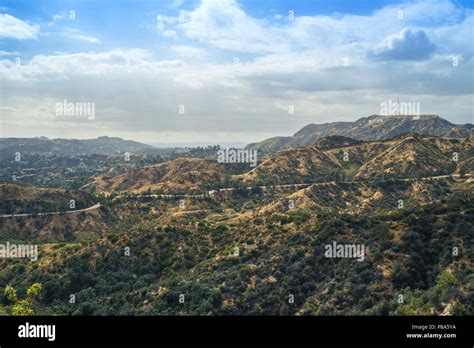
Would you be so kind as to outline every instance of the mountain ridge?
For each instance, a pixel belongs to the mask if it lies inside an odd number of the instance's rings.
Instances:
[[[103,155],[110,155],[120,153],[155,149],[150,145],[131,140],[127,140],[117,137],[100,136],[94,139],[72,139],[56,138],[52,139],[42,136],[43,137],[25,138],[10,137],[6,138],[0,138],[0,144],[1,158],[5,158],[14,157],[16,152],[45,155],[70,156],[83,155],[81,154],[92,155],[96,154]]]
[[[325,136],[334,135],[349,137],[355,140],[363,140],[365,141],[389,139],[401,134],[409,132],[424,135],[458,138],[473,137],[474,125],[469,123],[460,125],[452,123],[443,118],[438,115],[431,114],[429,115],[372,115],[360,118],[355,121],[341,121],[319,124],[308,124],[291,136],[269,138],[259,142],[249,144],[244,148],[249,149],[256,149],[264,155],[274,153],[284,149],[296,147],[313,143],[317,140]]]
[[[473,152],[472,138],[443,138],[431,136],[422,136],[411,133],[404,133],[391,139],[372,141],[359,141],[339,136],[328,136],[318,140],[312,144],[280,151],[265,158],[254,168],[247,167],[243,172],[230,170],[231,164],[220,164],[211,159],[178,159],[155,165],[146,166],[134,172],[126,173],[111,178],[95,177],[81,189],[94,192],[103,192],[126,191],[138,193],[150,190],[161,193],[182,192],[205,192],[214,188],[229,187],[293,184],[330,181],[335,179],[348,178],[367,180],[385,177],[398,178],[431,176],[457,172],[473,172],[472,162]],[[459,162],[453,163],[452,156],[454,152],[458,153]],[[348,154],[347,162],[343,157],[344,152]]]

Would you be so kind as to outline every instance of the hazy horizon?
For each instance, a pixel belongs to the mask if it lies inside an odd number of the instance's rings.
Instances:
[[[135,141],[158,148],[169,148],[202,147],[219,145],[222,147],[243,147],[251,143],[262,141],[268,138],[282,136],[282,137],[294,135],[300,128],[290,133],[270,136],[266,138],[258,139],[248,142],[238,142],[240,141],[232,142],[217,142],[213,141],[205,142],[164,142],[148,141],[132,138],[124,138],[117,135],[109,134],[104,134],[93,137],[83,136],[85,137],[49,137],[44,135],[22,136],[0,136],[0,139],[15,138],[47,138],[51,140],[57,139],[74,140],[93,140],[102,137],[119,138],[126,140]],[[461,125],[463,124],[452,122],[441,115],[436,115],[454,124]],[[359,117],[354,121],[364,117],[375,116],[373,115],[369,115],[365,116]],[[400,116],[398,115],[385,115],[386,117],[395,116]],[[337,120],[326,123],[340,122]],[[352,121],[343,121],[347,123]],[[468,122],[464,124],[473,124]],[[402,115],[406,117],[410,115]],[[310,122],[306,125],[312,124]]]

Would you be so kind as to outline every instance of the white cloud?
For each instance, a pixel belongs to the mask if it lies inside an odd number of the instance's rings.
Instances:
[[[248,52],[258,52],[277,51],[287,47],[278,47],[277,39],[272,37],[274,33],[263,26],[263,22],[248,16],[238,5],[234,0],[223,0],[218,2],[210,0],[202,0],[199,6],[194,11],[182,11],[180,15],[176,17],[165,16],[161,15],[157,15],[157,27],[159,32],[168,36],[177,38],[181,35],[189,39],[195,39],[202,43],[208,43],[216,47],[237,51]]]
[[[157,15],[156,20],[156,27],[157,29],[160,34],[166,37],[177,37],[177,34],[175,30],[165,29],[169,26],[174,24],[178,22],[178,18],[162,15]]]
[[[53,21],[56,22],[57,22],[63,19],[64,18],[63,14],[55,14],[53,17]]]
[[[35,25],[31,25],[23,21],[8,14],[0,14],[0,37],[16,39],[20,40],[31,39],[36,39],[39,30],[39,26]]]
[[[207,56],[206,50],[197,47],[184,45],[177,45],[175,46],[170,46],[169,49],[177,54],[179,57],[191,59],[201,59]]]
[[[307,50],[320,50],[319,55],[332,55],[337,52],[352,57],[365,57],[368,51],[375,49],[383,40],[400,32],[405,28],[416,28],[425,32],[436,46],[439,35],[433,35],[434,27],[438,29],[454,26],[459,30],[456,35],[454,29],[452,33],[457,41],[472,37],[472,30],[468,30],[468,24],[472,25],[472,10],[458,7],[448,0],[424,0],[387,6],[369,15],[332,15],[296,16],[292,21],[287,17],[282,17],[278,20],[264,19],[257,19],[246,14],[235,0],[224,0],[220,1],[202,0],[194,10],[182,11],[180,16],[173,17],[162,15],[157,16],[157,31],[164,36],[178,40],[195,40],[201,44],[236,52],[260,54],[270,54],[299,52]],[[448,41],[443,37],[442,46],[450,45]],[[465,24],[464,29],[458,24],[464,20]],[[464,48],[469,51],[472,45]]]
[[[72,29],[68,28],[63,34],[63,36],[74,40],[83,41],[91,43],[96,43],[98,44],[102,42],[98,39],[98,38],[82,34],[79,30],[75,29]]]
[[[127,62],[129,62],[129,66],[135,69],[141,69],[143,65],[150,56],[150,52],[146,50],[138,49],[132,50],[114,50],[107,52],[97,53],[93,52],[83,53],[70,53],[51,55],[35,55],[28,63],[17,66],[14,61],[8,60],[0,61],[0,76],[6,80],[27,81],[33,81],[67,79],[73,78],[75,76],[107,75],[108,74],[112,75],[118,73],[127,74]],[[151,68],[158,69],[159,66],[164,66],[166,62],[156,62],[148,65],[147,68]]]
[[[61,123],[45,111],[38,112],[39,106],[65,99],[96,102],[97,115],[94,125],[81,125],[92,135],[113,134],[140,134],[150,142],[166,141],[152,136],[182,137],[179,141],[211,141],[213,134],[231,134],[247,141],[257,140],[262,134],[285,135],[311,122],[327,122],[343,119],[349,120],[378,112],[380,103],[389,99],[420,102],[422,112],[440,114],[455,122],[469,122],[472,117],[472,72],[474,65],[472,39],[473,11],[456,7],[448,1],[420,1],[388,6],[369,15],[297,16],[291,21],[287,17],[277,20],[252,18],[232,0],[204,1],[193,10],[183,12],[181,17],[156,16],[156,31],[169,39],[160,51],[115,49],[105,52],[90,52],[35,55],[17,67],[12,57],[0,61],[0,77],[5,86],[2,101],[7,105],[26,105],[9,122],[17,126],[28,124],[30,118],[34,118],[37,131],[51,136],[52,129],[60,135],[62,131],[73,132],[68,124]],[[407,60],[406,51],[421,49],[426,55],[423,60]],[[383,61],[369,59],[368,52],[374,52],[384,57]],[[453,55],[460,57],[458,68],[452,65]],[[179,116],[177,107],[185,104],[186,113]],[[295,106],[295,114],[290,116],[287,109],[290,104]],[[234,65],[233,57],[239,58],[240,64]],[[403,19],[398,18],[399,9],[403,10]],[[42,129],[37,125],[45,120]],[[349,65],[343,66],[344,57]]]
[[[0,56],[16,56],[20,54],[21,53],[14,51],[16,52],[10,52],[2,50],[0,50]]]
[[[184,0],[173,0],[173,1],[170,5],[170,7],[175,8],[181,7],[184,3]]]

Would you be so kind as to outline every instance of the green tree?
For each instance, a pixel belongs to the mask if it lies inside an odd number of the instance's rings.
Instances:
[[[5,287],[4,291],[4,295],[8,301],[12,303],[11,311],[13,316],[18,316],[33,315],[34,313],[33,304],[34,300],[38,298],[41,293],[42,289],[42,284],[38,283],[33,283],[27,290],[27,295],[26,299],[19,299],[17,292],[13,287],[9,286]]]

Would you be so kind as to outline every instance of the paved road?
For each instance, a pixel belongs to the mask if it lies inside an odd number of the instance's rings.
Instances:
[[[101,207],[101,203],[97,203],[92,206],[86,208],[74,210],[65,211],[61,212],[54,212],[36,213],[32,213],[12,214],[8,214],[0,215],[0,218],[13,217],[20,217],[37,216],[56,215],[63,214],[78,213],[97,209]]]
[[[381,179],[375,180],[365,180],[347,181],[337,182],[340,183],[363,183],[379,181],[411,181],[420,180],[437,179],[453,177],[460,177],[460,174],[454,174],[450,175],[444,175],[428,177],[414,178],[403,178],[380,180]],[[331,181],[327,182],[306,183],[296,184],[279,184],[268,186],[258,186],[258,188],[265,189],[270,188],[270,189],[282,187],[292,187],[297,188],[299,187],[320,186],[332,184],[335,184],[335,181]],[[208,191],[209,196],[218,192],[229,191],[237,190],[239,188],[224,188],[223,189]],[[256,187],[244,187],[249,190]],[[465,176],[472,176],[472,174],[465,174]]]
[[[233,191],[239,188],[223,188],[218,190],[210,190],[207,194],[189,195],[156,194],[131,196],[134,198],[149,198],[147,197],[156,198],[204,198],[209,195],[212,196],[218,192]],[[76,213],[98,209],[102,206],[100,202],[87,208],[75,210],[71,210],[62,212],[30,213],[0,215],[0,218],[15,217],[44,216],[47,215],[54,215]],[[314,186],[320,186],[332,184],[336,184],[334,180],[329,182],[308,183],[296,184],[281,184],[266,186],[257,186],[261,189],[270,189],[284,187],[292,187],[296,188]],[[420,180],[439,179],[453,177],[460,177],[459,173],[451,175],[442,175],[429,177],[415,178],[404,178],[396,179],[378,180],[381,181],[392,181],[396,180],[401,181],[411,181]],[[376,180],[361,180],[357,181],[345,181],[342,183],[360,183],[375,182]],[[117,196],[112,201],[120,198],[124,198],[126,196]],[[471,177],[473,174],[465,174],[465,176]],[[244,187],[249,190],[256,187]]]

